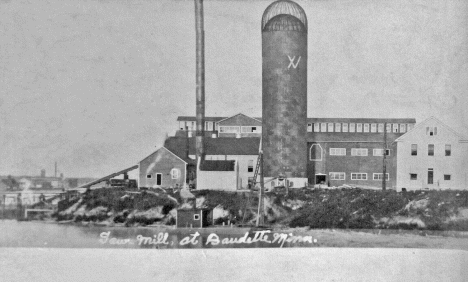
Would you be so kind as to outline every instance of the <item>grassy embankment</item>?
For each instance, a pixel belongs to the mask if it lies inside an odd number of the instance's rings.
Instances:
[[[401,193],[390,191],[381,191],[357,189],[296,189],[290,191],[288,195],[270,193],[265,196],[265,221],[270,225],[281,227],[340,228],[359,229],[417,229],[440,230],[468,230],[468,191],[420,191]],[[71,203],[68,208],[57,214],[57,220],[91,221],[109,224],[121,223],[127,226],[158,224],[171,225],[175,223],[175,212],[182,202],[178,193],[148,192],[139,193],[135,190],[111,188],[93,190]],[[246,224],[253,223],[257,216],[258,199],[253,194],[202,190],[192,192],[196,197],[197,205],[212,208],[219,207],[214,223],[231,222],[235,224]]]

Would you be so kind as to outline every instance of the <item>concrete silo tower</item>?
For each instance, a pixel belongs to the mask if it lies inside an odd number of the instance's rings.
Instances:
[[[274,185],[287,185],[291,187],[303,187],[307,182],[307,142],[306,137],[307,131],[307,19],[304,11],[296,2],[281,0],[273,3],[266,8],[262,18],[262,125],[262,144],[264,161],[263,172],[266,180],[277,177],[288,179],[289,184],[274,180]]]

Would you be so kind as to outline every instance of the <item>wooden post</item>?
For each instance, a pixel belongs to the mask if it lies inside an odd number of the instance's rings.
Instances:
[[[384,123],[383,148],[383,168],[382,185],[382,190],[386,190],[386,156],[387,142],[387,138],[386,133],[387,123]]]

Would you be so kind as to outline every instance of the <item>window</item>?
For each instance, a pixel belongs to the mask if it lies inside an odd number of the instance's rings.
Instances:
[[[309,123],[307,125],[307,132],[312,132],[312,125],[313,124]]]
[[[434,144],[428,144],[428,156],[434,156]]]
[[[158,173],[157,175],[156,173],[156,185],[161,185],[162,183],[162,174]]]
[[[433,184],[433,173],[434,173],[432,168],[429,168],[428,171],[428,178],[427,183],[429,184]]]
[[[383,156],[383,153],[384,149],[373,149],[373,156]],[[385,152],[386,152],[386,156],[389,156],[390,154],[390,149],[386,149]]]
[[[417,174],[413,173],[410,173],[410,180],[417,180]]]
[[[151,179],[153,177],[151,176],[153,175],[150,174],[146,175],[147,180],[148,179]]]
[[[446,144],[445,147],[445,156],[451,156],[451,146],[450,144]]]
[[[348,123],[343,123],[342,126],[342,132],[348,132]]]
[[[341,132],[341,123],[335,123],[335,132]]]
[[[213,122],[205,122],[205,130],[209,131],[213,131]]]
[[[200,220],[200,215],[198,214],[194,214],[193,219],[196,220]]]
[[[382,180],[383,178],[383,173],[373,173],[373,180]],[[386,173],[385,176],[385,180],[388,181],[389,179],[389,173]]]
[[[351,173],[351,180],[367,180],[367,173]]]
[[[328,173],[330,174],[330,180],[345,180],[345,173],[343,172],[332,172]]]
[[[404,124],[400,124],[400,131],[401,133],[405,133],[406,131],[406,125]]]
[[[219,129],[220,133],[239,133],[240,131],[239,126],[220,126]]]
[[[451,179],[451,175],[447,174],[444,174],[444,180],[446,181],[450,181]]]
[[[392,132],[391,128],[391,124],[387,124],[386,127],[386,132]]]
[[[314,128],[314,132],[320,132],[320,124],[319,123],[315,123],[313,124]]]
[[[362,124],[360,123],[358,123],[356,127],[356,132],[362,132]]]
[[[383,132],[384,130],[384,124],[380,123],[378,125],[378,132]]]
[[[394,133],[398,133],[398,124],[393,124],[393,131]]]
[[[349,132],[355,132],[355,124],[354,123],[350,123],[349,128]]]
[[[407,131],[409,131],[413,129],[414,127],[414,125],[412,124],[407,124]]]
[[[368,156],[368,149],[366,148],[352,148],[351,151],[351,155],[354,156]]]
[[[333,123],[328,123],[328,132],[334,132],[333,125]]]
[[[369,124],[365,123],[367,124],[364,124],[364,132],[369,132]]]
[[[242,126],[242,133],[260,133],[261,131],[261,127],[253,126]]]
[[[253,172],[253,160],[248,160],[248,167],[247,172]]]
[[[171,171],[171,178],[174,179],[178,179],[180,176],[180,170],[176,168],[173,168]]]
[[[371,124],[371,132],[377,132],[377,124]]]
[[[330,148],[330,155],[338,155],[343,156],[341,155],[346,155],[346,148]]]
[[[413,156],[417,156],[417,144],[412,144],[411,147],[411,155]]]
[[[430,136],[437,135],[437,127],[426,127],[426,134]]]
[[[322,159],[322,147],[318,144],[313,144],[310,149],[310,160],[315,161],[321,161]]]
[[[327,132],[326,123],[321,123],[321,132]]]

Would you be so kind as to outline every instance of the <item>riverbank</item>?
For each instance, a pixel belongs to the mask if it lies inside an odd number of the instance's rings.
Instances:
[[[354,189],[291,189],[288,194],[267,193],[265,197],[265,210],[264,216],[266,224],[280,228],[293,227],[308,227],[318,229],[396,229],[446,231],[450,230],[461,231],[468,231],[468,191],[421,191],[403,192]],[[156,225],[174,226],[177,209],[185,205],[178,191],[165,191],[161,189],[145,191],[113,188],[109,189],[102,188],[90,191],[62,205],[62,209],[54,216],[59,221],[81,222],[85,224],[93,223],[105,226],[116,226],[123,225],[129,227]],[[257,194],[252,192],[195,191],[191,191],[195,197],[194,201],[199,208],[213,209],[212,226],[229,225],[253,226],[258,216],[256,207],[258,203]]]

